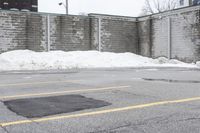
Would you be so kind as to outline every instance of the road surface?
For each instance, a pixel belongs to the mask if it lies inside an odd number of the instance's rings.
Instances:
[[[24,71],[0,72],[0,133],[84,133],[200,133],[200,71],[198,70],[175,68],[146,68],[140,69],[122,68],[120,69],[67,70],[65,71]],[[70,101],[70,96],[76,96],[77,100]],[[11,104],[14,109],[8,106],[7,103]],[[20,111],[27,114],[23,116]],[[25,107],[24,102],[28,103]],[[89,105],[85,103],[90,101]],[[90,105],[92,100],[92,105]],[[58,108],[61,110],[56,110]]]

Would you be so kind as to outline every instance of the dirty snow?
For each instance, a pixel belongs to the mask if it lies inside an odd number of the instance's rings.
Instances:
[[[13,70],[36,70],[61,69],[84,68],[105,68],[128,67],[178,67],[197,68],[197,65],[184,63],[177,60],[168,60],[167,58],[161,57],[157,59],[153,59],[145,57],[140,56],[132,53],[113,53],[109,52],[87,51],[77,51],[65,52],[61,51],[41,52],[35,52],[28,50],[15,50],[17,51],[12,51],[0,54],[0,71]],[[200,67],[200,61],[198,64],[199,64]]]

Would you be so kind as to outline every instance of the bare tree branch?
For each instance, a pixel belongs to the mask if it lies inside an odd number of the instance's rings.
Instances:
[[[143,14],[141,15],[146,15],[155,13],[159,13],[165,11],[175,9],[177,5],[177,0],[145,0],[145,4],[143,8]]]

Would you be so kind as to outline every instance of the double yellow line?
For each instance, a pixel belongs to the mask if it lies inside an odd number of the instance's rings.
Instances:
[[[57,116],[53,117],[45,118],[34,119],[26,120],[21,120],[17,121],[9,122],[0,123],[1,128],[2,127],[18,125],[22,124],[26,124],[36,122],[43,122],[56,120],[65,119],[75,118],[89,116],[101,115],[104,114],[118,112],[132,110],[136,109],[140,109],[150,107],[162,105],[173,104],[188,102],[200,100],[200,97],[196,97],[192,98],[182,99],[178,100],[164,101],[150,103],[138,105],[124,107],[120,108],[116,108],[105,110],[96,111],[92,112],[83,113],[68,115]]]

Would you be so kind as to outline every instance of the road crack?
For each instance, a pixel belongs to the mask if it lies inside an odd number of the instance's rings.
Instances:
[[[189,121],[200,120],[200,118],[196,118],[192,117],[190,118],[179,120],[178,121],[180,122],[185,121]]]
[[[142,121],[138,121],[138,123],[125,122],[127,123],[125,124],[111,128],[106,129],[92,132],[87,132],[90,133],[115,133],[115,130],[118,130],[122,128],[127,128],[129,127],[136,131],[144,133],[147,132],[141,129],[138,129],[139,126],[143,126],[150,125],[153,123],[158,124],[162,123],[163,121],[167,121],[172,117],[177,114],[175,113],[164,117],[160,116],[155,117],[148,119],[146,119]]]
[[[129,123],[127,123],[123,125],[120,125],[115,127],[102,130],[91,132],[87,132],[90,133],[115,133],[115,130],[118,130],[122,128],[129,128],[127,127],[133,128],[137,128],[137,126],[142,126],[147,124],[145,123],[132,124],[131,122]],[[142,130],[143,133],[146,133],[144,132],[146,131]],[[133,130],[137,130],[139,129],[135,129]],[[141,130],[140,131],[141,133]]]
[[[7,129],[4,127],[0,125],[1,128],[7,133],[9,133]]]

